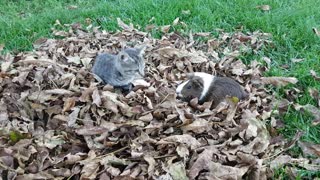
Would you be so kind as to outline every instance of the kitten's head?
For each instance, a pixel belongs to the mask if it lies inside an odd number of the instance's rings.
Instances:
[[[122,66],[123,71],[128,74],[132,74],[132,75],[138,72],[142,77],[144,76],[144,72],[145,64],[143,56],[146,47],[145,45],[141,45],[143,46],[132,48],[127,48],[121,51],[118,55],[118,59]]]

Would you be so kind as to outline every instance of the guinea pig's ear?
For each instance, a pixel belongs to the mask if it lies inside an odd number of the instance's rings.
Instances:
[[[194,87],[201,88],[203,87],[203,80],[201,78],[195,77],[192,79],[192,83]]]
[[[128,54],[123,51],[121,51],[118,55],[119,59],[124,62],[126,62],[130,59],[129,58]]]
[[[187,73],[186,76],[188,79],[192,79],[194,77],[194,73]]]
[[[143,45],[139,45],[134,48],[138,51],[139,55],[143,55],[147,46],[144,44]]]

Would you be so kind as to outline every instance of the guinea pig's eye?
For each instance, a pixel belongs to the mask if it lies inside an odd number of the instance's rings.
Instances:
[[[186,89],[191,89],[191,85],[190,85],[186,87],[188,88]]]

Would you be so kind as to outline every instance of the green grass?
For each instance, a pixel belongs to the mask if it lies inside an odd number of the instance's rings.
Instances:
[[[51,37],[51,29],[58,18],[63,25],[63,23],[79,22],[84,23],[86,18],[91,18],[95,25],[99,25],[108,30],[115,31],[118,27],[115,19],[119,17],[125,21],[145,27],[151,18],[155,18],[154,24],[163,25],[171,24],[177,16],[188,25],[188,29],[192,29],[194,33],[198,31],[205,32],[209,31],[214,33],[214,29],[219,28],[232,32],[239,26],[243,26],[244,31],[260,31],[272,33],[276,47],[272,49],[265,49],[259,55],[243,57],[246,59],[259,59],[264,56],[270,57],[272,61],[272,69],[265,75],[274,76],[296,76],[299,80],[296,86],[303,91],[303,96],[295,101],[301,104],[309,103],[316,105],[315,101],[310,97],[307,91],[309,87],[314,87],[320,90],[320,83],[314,80],[310,75],[309,70],[313,69],[320,74],[320,38],[313,33],[312,28],[316,27],[320,30],[320,13],[319,0],[243,0],[239,1],[231,0],[138,0],[134,1],[124,0],[94,0],[90,1],[78,0],[59,1],[55,0],[14,0],[1,0],[0,5],[0,42],[5,44],[6,50],[16,52],[32,49],[32,42],[40,37]],[[281,132],[290,139],[298,129],[306,132],[301,139],[320,144],[320,126],[311,126],[310,122],[312,119],[309,115],[291,110],[283,117],[286,126]],[[267,3],[272,8],[270,12],[262,12],[254,7]],[[290,58],[304,58],[304,62],[292,63]],[[190,10],[191,15],[182,15],[181,10]],[[66,9],[70,5],[78,5],[77,9],[72,10]],[[278,95],[283,96],[284,89],[277,89]],[[289,69],[281,69],[281,65],[288,65]]]

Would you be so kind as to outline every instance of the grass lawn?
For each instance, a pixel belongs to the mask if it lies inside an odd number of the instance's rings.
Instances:
[[[303,105],[308,103],[316,105],[316,101],[311,98],[308,92],[308,88],[313,87],[320,90],[320,83],[313,79],[309,72],[311,68],[320,74],[320,38],[315,35],[312,30],[313,26],[320,29],[320,13],[319,0],[257,0],[253,1],[247,0],[236,1],[228,0],[191,0],[187,1],[171,0],[138,0],[134,1],[124,0],[94,0],[90,1],[80,0],[68,0],[64,1],[52,0],[0,0],[0,44],[5,44],[6,50],[15,52],[32,49],[32,42],[40,37],[50,37],[51,29],[58,18],[61,23],[84,22],[86,18],[92,19],[95,25],[99,25],[108,30],[116,30],[118,26],[115,18],[119,17],[126,22],[130,22],[145,27],[153,16],[156,25],[164,25],[171,24],[176,17],[180,17],[181,21],[185,22],[193,32],[213,32],[218,27],[230,32],[243,25],[243,31],[253,31],[260,30],[264,32],[272,33],[276,48],[272,49],[266,49],[258,55],[248,55],[245,60],[260,59],[264,56],[270,57],[272,61],[271,71],[266,75],[271,76],[293,76],[298,78],[299,82],[296,86],[305,94],[295,101]],[[312,118],[308,115],[290,109],[283,118],[285,122],[285,127],[282,131],[285,136],[289,138],[293,137],[297,130],[301,130],[305,132],[302,140],[320,144],[320,126],[311,126],[310,122]],[[271,5],[271,11],[267,12],[259,11],[256,6],[266,4]],[[306,177],[316,174],[306,171],[301,171],[300,175]],[[291,58],[304,58],[303,62],[295,63],[291,62]],[[280,96],[284,95],[284,89],[276,89]],[[190,15],[182,14],[181,10],[190,10]],[[281,177],[286,173],[279,169],[278,176]],[[292,152],[298,154],[300,150],[297,146]],[[77,5],[76,9],[69,9],[69,5]],[[286,68],[282,68],[285,64]]]

